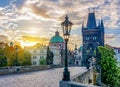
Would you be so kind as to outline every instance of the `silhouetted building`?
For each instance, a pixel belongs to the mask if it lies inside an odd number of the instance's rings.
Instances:
[[[82,51],[83,55],[82,53],[83,57],[82,56],[83,60],[83,65],[86,65],[88,59],[92,57],[93,55],[94,57],[94,50],[95,50],[97,46],[104,46],[104,27],[103,20],[101,19],[98,24],[99,25],[96,25],[96,21],[95,14],[94,10],[90,11],[89,12],[87,22],[86,26],[85,27],[82,23],[82,34],[83,40],[82,38],[83,42],[83,53]]]

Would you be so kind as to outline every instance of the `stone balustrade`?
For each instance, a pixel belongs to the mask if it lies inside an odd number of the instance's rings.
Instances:
[[[93,85],[95,80],[94,75],[95,70],[94,67],[91,67],[90,69],[83,73],[82,74],[80,73],[76,75],[71,78],[71,81],[60,81],[60,87],[97,87],[99,86],[95,86]]]
[[[4,67],[0,68],[0,75],[12,74],[16,73],[20,73],[29,72],[42,70],[51,69],[52,67],[48,65],[42,65],[38,66],[18,66],[8,67]]]

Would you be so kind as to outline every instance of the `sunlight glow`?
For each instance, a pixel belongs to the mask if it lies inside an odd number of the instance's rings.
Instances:
[[[23,47],[26,46],[33,46],[38,42],[21,42],[21,44]]]

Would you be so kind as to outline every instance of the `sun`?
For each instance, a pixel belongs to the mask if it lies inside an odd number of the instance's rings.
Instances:
[[[21,44],[23,47],[28,46],[33,46],[38,42],[21,42]]]

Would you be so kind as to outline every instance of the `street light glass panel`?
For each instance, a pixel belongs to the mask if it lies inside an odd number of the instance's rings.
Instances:
[[[69,34],[64,34],[64,38],[65,40],[69,38]]]
[[[68,39],[70,35],[71,28],[73,24],[67,19],[69,18],[66,14],[65,21],[61,23],[61,24],[63,31],[64,39]]]

